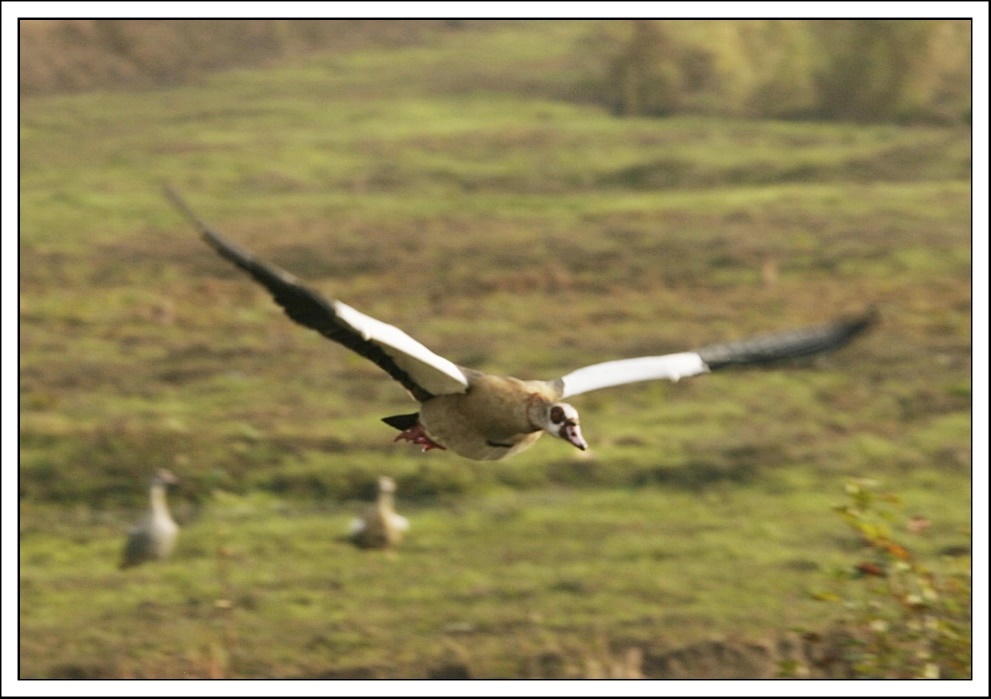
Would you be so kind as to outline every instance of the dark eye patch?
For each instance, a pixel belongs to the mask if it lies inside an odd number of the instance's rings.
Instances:
[[[550,418],[552,423],[557,424],[564,422],[565,416],[563,408],[559,406],[552,406],[550,413]]]

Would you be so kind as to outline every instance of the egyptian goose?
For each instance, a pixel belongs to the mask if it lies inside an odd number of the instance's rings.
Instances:
[[[129,532],[120,565],[122,569],[153,560],[163,560],[169,557],[174,550],[180,529],[171,516],[166,501],[166,490],[168,486],[177,484],[178,480],[172,472],[166,469],[159,469],[151,481],[150,492],[150,507],[147,513]]]
[[[875,322],[876,311],[821,326],[792,330],[684,352],[611,361],[587,366],[550,381],[526,381],[506,376],[491,375],[457,365],[438,355],[397,328],[363,314],[340,301],[326,299],[292,275],[253,256],[250,252],[232,243],[200,219],[174,190],[165,190],[174,205],[198,228],[207,244],[266,288],[293,321],[312,329],[371,360],[401,384],[420,405],[420,412],[383,418],[383,422],[401,431],[395,441],[407,440],[427,450],[435,448],[446,449],[474,460],[500,460],[529,448],[545,432],[584,450],[588,448],[580,430],[578,410],[561,399],[608,387],[654,379],[676,380],[734,366],[761,364],[824,352],[844,345]]]
[[[409,528],[409,520],[394,511],[395,482],[391,477],[380,476],[378,483],[378,491],[376,503],[367,509],[363,516],[352,520],[349,530],[348,537],[351,542],[362,548],[392,548],[400,542]]]

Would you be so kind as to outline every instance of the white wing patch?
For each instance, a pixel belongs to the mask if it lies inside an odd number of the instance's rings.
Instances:
[[[349,522],[348,536],[353,538],[363,532],[366,527],[366,521],[362,518],[354,518]],[[392,527],[398,531],[407,532],[410,528],[410,521],[405,517],[392,512],[391,517]]]
[[[684,377],[688,377],[708,372],[709,368],[696,352],[684,352],[668,355],[643,357],[611,361],[583,367],[562,377],[563,387],[562,398],[613,386],[649,380],[665,379],[676,381]]]
[[[348,532],[348,537],[354,537],[361,533],[365,528],[365,521],[361,518],[355,518],[350,521]]]
[[[338,318],[352,328],[364,338],[381,347],[403,371],[407,372],[414,381],[427,391],[436,395],[455,393],[463,393],[467,388],[468,382],[462,371],[452,362],[434,353],[398,328],[368,316],[339,301],[334,301],[333,306]]]
[[[396,530],[404,532],[408,531],[410,527],[410,522],[406,517],[393,513],[391,519],[392,525]]]

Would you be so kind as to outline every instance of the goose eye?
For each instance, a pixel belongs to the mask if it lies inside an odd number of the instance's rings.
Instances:
[[[553,424],[560,424],[565,421],[565,416],[563,408],[559,406],[552,406],[550,413],[550,419]]]

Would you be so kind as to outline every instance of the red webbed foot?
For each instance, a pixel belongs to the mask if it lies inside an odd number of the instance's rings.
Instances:
[[[418,445],[422,446],[422,453],[432,449],[445,449],[447,448],[435,442],[426,434],[421,425],[418,423],[401,432],[393,441],[406,440]]]

